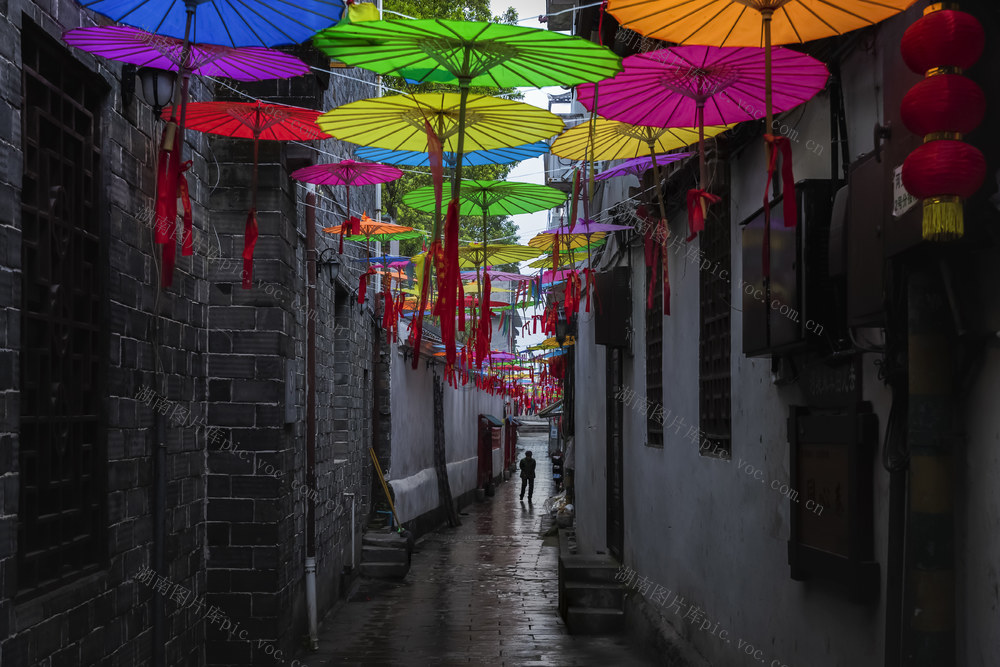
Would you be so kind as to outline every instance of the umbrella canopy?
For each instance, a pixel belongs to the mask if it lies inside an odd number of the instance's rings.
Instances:
[[[459,249],[459,258],[463,267],[477,267],[486,265],[505,264],[510,264],[528,260],[538,257],[543,251],[529,246],[513,245],[503,245],[497,244],[486,247],[478,243],[472,243]]]
[[[304,108],[269,103],[259,100],[250,103],[230,101],[190,103],[187,108],[187,127],[198,131],[231,137],[259,140],[309,140],[330,138],[315,124],[321,112]],[[171,118],[174,109],[167,107],[162,112],[162,118]]]
[[[606,160],[629,159],[642,156],[650,156],[651,151],[658,155],[697,143],[699,136],[697,128],[665,128],[637,125],[597,118],[594,127],[594,146],[592,152],[588,149],[591,127],[586,123],[571,128],[558,137],[552,145],[551,152],[561,157],[574,160],[592,159],[597,161]],[[705,136],[714,136],[728,129],[724,126],[706,127]]]
[[[764,26],[765,16],[769,16],[771,38],[770,43],[776,45],[805,42],[848,32],[875,24],[909,8],[916,0],[800,0],[643,0],[610,0],[607,9],[622,26],[658,40],[676,43],[727,46],[765,46]]]
[[[366,239],[378,234],[393,234],[414,231],[412,227],[403,226],[389,223],[378,222],[364,214],[360,221],[360,234],[355,236]],[[323,231],[334,234],[340,234],[344,224],[323,228]]]
[[[496,271],[490,270],[490,277],[492,281],[525,282],[533,280],[533,276],[510,272]],[[462,280],[470,280],[476,278],[476,271],[464,271],[460,273]]]
[[[577,249],[579,250],[568,251],[560,254],[558,258],[558,266],[568,266],[589,259],[589,249]],[[546,256],[529,263],[528,266],[532,268],[552,268],[553,260],[550,256]]]
[[[577,87],[578,100],[589,110],[594,110],[607,119],[658,127],[681,127],[706,125],[727,125],[763,117],[765,113],[765,49],[743,47],[679,46],[633,55],[623,60],[623,70],[612,79],[600,82],[595,108],[595,84],[583,84]],[[772,52],[773,110],[781,113],[808,100],[825,87],[828,75],[825,65],[811,56],[787,49],[773,48]]]
[[[582,250],[599,247],[604,244],[606,234],[602,232],[590,233],[582,233],[575,231],[571,233],[567,232],[558,235],[541,232],[528,241],[528,245],[546,251],[550,251],[555,247],[556,239],[558,238],[560,252],[567,250]]]
[[[304,182],[329,185],[340,185],[347,186],[347,218],[351,217],[350,194],[350,186],[373,185],[394,181],[402,177],[403,173],[396,167],[374,163],[358,162],[351,160],[344,160],[337,163],[320,164],[302,168],[292,172],[291,177]]]
[[[187,104],[187,127],[198,131],[237,138],[248,138],[254,141],[254,158],[251,193],[251,205],[245,228],[244,252],[243,288],[248,289],[252,286],[253,255],[257,237],[256,204],[258,172],[258,140],[309,140],[327,138],[315,124],[319,111],[296,107],[270,104],[258,100],[253,103],[229,102],[210,102]],[[162,111],[163,118],[170,118],[173,114],[173,109],[169,107]]]
[[[302,168],[292,172],[291,176],[297,180],[310,183],[330,185],[342,185],[349,186],[372,185],[390,182],[402,178],[403,172],[395,167],[387,165],[367,162],[357,162],[353,160],[343,160],[336,163],[320,164]]]
[[[422,151],[427,150],[426,120],[437,134],[445,151],[455,152],[458,146],[460,94],[448,92],[433,92],[372,98],[346,104],[325,113],[318,120],[319,127],[330,136],[357,144],[393,150]],[[550,138],[564,129],[563,119],[547,111],[521,102],[471,94],[467,100],[468,115],[464,135],[465,146],[473,150],[482,150],[519,146],[529,142]]]
[[[653,159],[648,156],[630,159],[616,166],[595,174],[595,180],[604,180],[620,176],[629,175],[640,175],[651,168]],[[693,153],[683,152],[656,156],[656,164],[660,166],[676,161],[690,157]]]
[[[172,71],[178,71],[183,63],[183,39],[149,33],[130,26],[96,26],[73,29],[63,32],[63,40],[69,45],[102,57],[139,66]],[[309,67],[297,57],[271,49],[260,47],[235,48],[221,45],[196,43],[189,46],[186,68],[193,73],[204,76],[228,78],[241,81],[291,78],[309,73]]]
[[[100,13],[115,21],[162,35],[179,38],[189,37],[192,42],[224,45],[233,47],[254,46],[272,46],[301,43],[319,31],[332,25],[340,19],[344,8],[344,0],[195,0],[190,2],[170,1],[151,2],[147,0],[78,0],[80,5]],[[192,17],[188,26],[188,14]]]
[[[555,188],[533,183],[486,180],[463,180],[460,185],[459,198],[459,213],[466,216],[477,215],[514,215],[546,210],[564,203],[566,199],[566,194]],[[426,186],[407,193],[402,200],[404,204],[417,210],[434,212],[435,208],[435,195],[433,186]]]
[[[417,82],[445,81],[457,83],[460,87],[457,142],[454,150],[457,154],[452,198],[457,197],[463,164],[461,158],[466,148],[463,141],[470,87],[565,86],[608,78],[621,69],[620,58],[607,48],[580,38],[546,30],[506,24],[438,19],[368,21],[338,25],[315,36],[314,44],[331,56],[349,65],[362,67],[384,74],[398,74]]]
[[[565,86],[586,81],[597,81],[611,76],[620,69],[620,58],[606,48],[582,39],[547,30],[506,24],[442,19],[417,19],[356,22],[324,30],[314,37],[313,43],[328,55],[349,65],[361,67],[383,74],[399,73],[416,82],[450,82],[468,86],[508,87],[527,86]]]
[[[539,156],[549,151],[549,145],[545,140],[513,147],[470,151],[463,154],[463,166],[478,166],[488,164],[507,164]],[[392,164],[426,167],[430,166],[430,153],[415,151],[400,151],[369,147],[361,147],[355,150],[355,155],[361,159]],[[457,159],[457,154],[446,151],[443,155],[443,166],[453,168]]]

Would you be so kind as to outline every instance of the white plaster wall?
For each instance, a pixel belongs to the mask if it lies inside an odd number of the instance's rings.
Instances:
[[[440,503],[436,473],[433,466],[433,372],[441,372],[440,366],[428,368],[423,359],[415,371],[394,345],[391,357],[391,423],[392,443],[391,470],[386,473],[396,498],[396,507],[400,521],[408,521],[436,508]],[[489,414],[502,418],[502,399],[477,389],[470,379],[470,383],[458,389],[445,385],[443,402],[447,466],[453,499],[476,487],[478,414]],[[494,461],[494,471],[498,473],[500,462]]]
[[[606,489],[606,383],[606,347],[594,344],[594,318],[597,310],[592,302],[591,313],[580,312],[578,323],[577,344],[573,346],[576,367],[575,418],[575,478],[576,533],[580,548],[585,551],[606,551]]]

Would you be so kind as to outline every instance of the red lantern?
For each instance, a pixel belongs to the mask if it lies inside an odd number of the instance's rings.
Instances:
[[[908,192],[919,199],[926,199],[943,196],[956,196],[962,198],[968,198],[977,191],[985,179],[986,171],[986,163],[983,155],[977,148],[960,141],[943,139],[928,142],[914,150],[906,159],[902,167],[902,181]]]
[[[958,10],[938,10],[927,13],[907,29],[901,41],[901,50],[904,61],[911,70],[919,74],[924,74],[931,69],[949,67],[966,69],[973,65],[982,55],[985,40],[983,27],[976,18],[969,14]],[[935,5],[931,5],[927,10],[933,10]]]
[[[934,133],[947,132],[967,133],[979,126],[985,116],[986,100],[981,88],[974,82],[964,76],[956,74],[941,74],[926,78],[908,91],[901,103],[901,115],[903,123],[912,133],[922,136]]]
[[[984,181],[986,170],[985,158],[979,150],[961,141],[962,135],[976,128],[985,116],[985,97],[977,84],[961,75],[961,70],[974,64],[984,49],[984,31],[976,18],[966,13],[943,8],[941,3],[927,6],[922,17],[907,30],[901,42],[901,50],[904,60],[911,69],[927,76],[907,93],[901,105],[902,121],[911,131],[924,137],[924,144],[909,154],[902,167],[903,186],[914,196],[923,200],[923,238],[934,240],[949,240],[961,237],[964,232],[963,200],[975,193]]]

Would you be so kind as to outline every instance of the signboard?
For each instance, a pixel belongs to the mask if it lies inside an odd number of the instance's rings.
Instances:
[[[903,185],[901,174],[902,165],[895,167],[893,174],[893,205],[892,214],[894,218],[899,218],[920,202],[908,192]]]

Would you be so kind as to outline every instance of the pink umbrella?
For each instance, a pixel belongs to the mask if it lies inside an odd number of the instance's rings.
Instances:
[[[377,163],[358,162],[347,159],[337,163],[320,164],[295,170],[291,175],[294,179],[305,182],[318,184],[347,186],[347,215],[350,220],[350,186],[372,185],[390,182],[403,177],[403,172],[396,167]]]
[[[640,175],[652,167],[652,158],[648,156],[642,156],[630,159],[621,164],[601,172],[593,177],[597,180],[605,180],[616,177],[626,175]],[[692,153],[685,152],[656,155],[656,161],[657,165],[665,165],[691,156]]]
[[[129,26],[97,26],[68,30],[63,33],[63,39],[67,44],[102,57],[139,66],[178,72],[182,63],[184,40],[146,32]],[[211,44],[191,44],[186,69],[198,75],[228,78],[243,81],[289,78],[309,73],[309,67],[298,58],[275,50],[261,47],[236,48]]]
[[[700,189],[688,193],[689,217],[694,226],[700,222],[694,208],[703,214],[700,206],[693,206],[693,202],[717,199],[707,192],[703,131],[706,125],[730,124],[764,117],[768,114],[767,102],[766,49],[750,47],[677,46],[631,56],[623,59],[623,71],[612,78],[595,84],[578,85],[578,99],[586,107],[609,119],[658,127],[699,127]],[[823,63],[805,54],[775,46],[771,51],[773,63],[772,79],[773,111],[785,111],[808,100],[824,88],[829,74]],[[790,160],[786,160],[786,182],[790,172]]]

